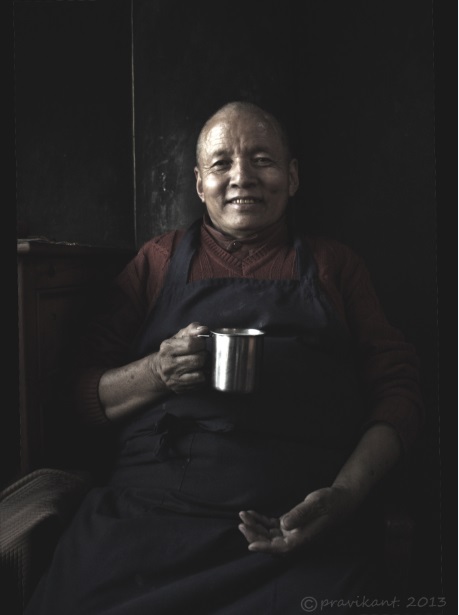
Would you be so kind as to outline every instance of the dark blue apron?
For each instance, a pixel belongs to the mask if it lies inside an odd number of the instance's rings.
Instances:
[[[301,599],[310,596],[316,599],[343,599],[359,592],[366,561],[353,524],[304,552],[284,557],[248,552],[246,540],[237,528],[239,510],[252,509],[278,517],[303,500],[310,491],[330,485],[358,438],[363,409],[355,369],[353,348],[345,325],[339,321],[318,283],[316,266],[306,244],[295,238],[298,280],[262,280],[238,278],[209,279],[188,283],[191,261],[199,245],[201,220],[192,225],[174,252],[161,296],[132,348],[131,360],[158,350],[160,343],[194,321],[211,327],[258,327],[265,331],[262,385],[258,393],[230,394],[213,390],[209,385],[195,393],[169,396],[128,422],[121,431],[119,456],[108,487],[90,492],[56,554],[49,578],[55,593],[53,602],[44,585],[35,598],[37,606],[42,598],[44,611],[32,610],[26,613],[132,615],[208,613],[222,615],[236,615],[301,613]],[[332,613],[347,612],[334,605]]]
[[[209,385],[196,393],[181,395],[173,394],[129,423],[120,436],[124,449],[115,479],[118,485],[124,472],[130,484],[135,480],[143,484],[142,471],[133,478],[131,472],[133,456],[144,455],[144,462],[165,458],[169,446],[189,433],[194,433],[193,452],[201,441],[212,450],[214,445],[220,449],[217,461],[226,459],[235,478],[235,489],[241,493],[243,485],[248,482],[247,502],[239,501],[240,506],[248,505],[254,496],[253,485],[248,467],[256,474],[266,472],[266,468],[273,466],[272,474],[281,479],[275,503],[272,494],[272,483],[267,485],[275,513],[285,507],[284,478],[297,463],[296,454],[306,467],[316,466],[313,473],[306,471],[301,487],[303,498],[309,490],[329,484],[355,444],[362,418],[362,407],[356,375],[353,347],[346,327],[337,317],[319,285],[316,266],[306,243],[295,239],[298,280],[265,280],[238,278],[206,279],[189,284],[188,277],[192,259],[199,245],[201,223],[199,219],[192,225],[179,244],[172,258],[162,293],[131,350],[132,361],[158,349],[161,342],[195,320],[210,327],[255,327],[265,330],[261,388],[256,393],[232,394],[213,390]],[[195,460],[187,466],[185,482],[193,495],[200,497],[204,488],[198,475],[196,487],[191,484]],[[209,494],[218,493],[221,482],[216,471],[214,482],[205,481]],[[268,505],[261,484],[258,497]],[[223,433],[232,437],[223,438],[211,435]],[[289,501],[299,495],[294,488]],[[227,467],[221,466],[220,471],[227,475]],[[144,479],[150,484],[151,478],[148,474]]]

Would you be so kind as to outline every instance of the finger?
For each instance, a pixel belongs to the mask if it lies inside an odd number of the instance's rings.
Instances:
[[[323,513],[323,506],[315,500],[303,501],[281,517],[280,524],[281,528],[287,530],[291,530],[305,525],[309,522],[315,519]]]
[[[165,380],[170,388],[183,390],[203,384],[207,383],[207,377],[203,368],[185,370],[183,366],[180,368],[175,367],[167,372]]]
[[[270,541],[266,540],[257,540],[250,543],[248,547],[249,551],[255,552],[266,553],[276,555],[284,555],[290,551],[291,549],[282,537],[276,537]]]
[[[268,524],[263,522],[260,522],[246,513],[241,513],[240,517],[244,525],[261,536],[269,537],[273,535],[279,534],[280,536],[281,532],[278,521],[273,528],[272,524]]]
[[[239,524],[239,529],[249,543],[248,548],[251,551],[256,551],[268,553],[275,553],[279,554],[287,551],[287,545],[281,535],[279,534],[273,537],[271,536],[264,536],[251,531],[251,529],[243,524]]]
[[[244,536],[249,543],[260,541],[265,541],[269,542],[270,538],[267,534],[260,533],[254,528],[250,526],[243,524],[239,524],[238,527],[239,530]]]
[[[328,533],[329,525],[326,518],[320,517],[301,527],[286,531],[287,530],[282,530],[284,538],[289,547],[290,550],[295,550],[299,548],[305,548],[315,543]]]
[[[192,338],[188,337],[177,340],[172,339],[163,341],[160,347],[159,355],[164,370],[175,371],[178,367],[182,372],[191,371],[203,367],[208,358],[208,354],[205,348],[205,341],[200,338]]]
[[[196,371],[194,372],[188,372],[180,375],[173,381],[175,385],[183,389],[187,388],[194,387],[199,384],[207,383],[207,379],[205,375],[202,371]]]
[[[244,515],[244,520],[246,519],[250,519],[256,522],[260,523],[269,528],[279,528],[280,522],[279,518],[273,517],[268,517],[257,512],[253,510],[247,511],[241,511],[240,513],[241,518],[243,518],[241,515]]]
[[[205,339],[193,337],[187,336],[189,337],[175,338],[170,338],[162,342],[160,346],[160,352],[163,357],[177,357],[195,354],[198,352],[204,352],[205,346]]]
[[[198,371],[202,370],[206,363],[207,355],[205,351],[199,351],[189,355],[183,355],[175,357],[175,368],[178,373],[186,373],[191,372]]]
[[[261,524],[251,520],[246,520],[242,517],[240,518],[244,521],[241,525],[249,531],[261,537],[270,538],[272,530]],[[281,530],[276,530],[279,532]]]
[[[208,327],[205,326],[198,322],[192,322],[186,327],[182,329],[173,337],[176,338],[181,338],[185,337],[194,336],[204,333],[208,331]]]
[[[311,543],[312,543],[315,537],[311,537],[311,535],[316,533],[314,529],[308,528],[306,529],[296,529],[289,532],[284,532],[280,534],[273,535],[270,540],[264,539],[252,541],[249,546],[249,550],[259,551],[267,553],[280,554],[286,554],[303,549]]]

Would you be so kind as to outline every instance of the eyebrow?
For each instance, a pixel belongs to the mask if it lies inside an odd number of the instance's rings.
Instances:
[[[249,155],[253,155],[259,153],[265,153],[273,155],[272,149],[268,147],[264,146],[258,146],[251,148],[248,152]],[[220,149],[211,153],[211,158],[219,157],[223,156],[224,157],[231,155],[228,149]]]

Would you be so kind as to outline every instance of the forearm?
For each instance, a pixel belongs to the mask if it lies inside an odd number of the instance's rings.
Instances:
[[[100,379],[98,390],[101,403],[108,419],[115,421],[129,416],[141,409],[159,400],[170,391],[158,375],[156,369],[157,352],[122,367],[111,369],[105,372]]]
[[[400,457],[402,448],[395,428],[379,422],[366,431],[331,486],[322,488],[309,493],[303,501],[278,518],[270,518],[253,511],[241,511],[239,515],[242,522],[238,527],[249,543],[249,550],[270,553],[285,553],[306,547],[354,514],[372,488],[397,462]]]
[[[335,479],[333,486],[345,488],[353,493],[357,502],[361,503],[376,484],[396,465],[402,454],[402,446],[398,435],[394,428],[383,423],[373,424],[365,433]]]

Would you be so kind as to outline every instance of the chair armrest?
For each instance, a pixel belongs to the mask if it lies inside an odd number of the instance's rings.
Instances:
[[[49,562],[60,534],[73,515],[80,502],[92,485],[91,476],[87,473],[45,468],[34,471],[19,479],[0,492],[0,563],[3,577],[5,581],[5,589],[10,594],[8,604],[13,605],[11,613],[21,613],[34,588]]]

